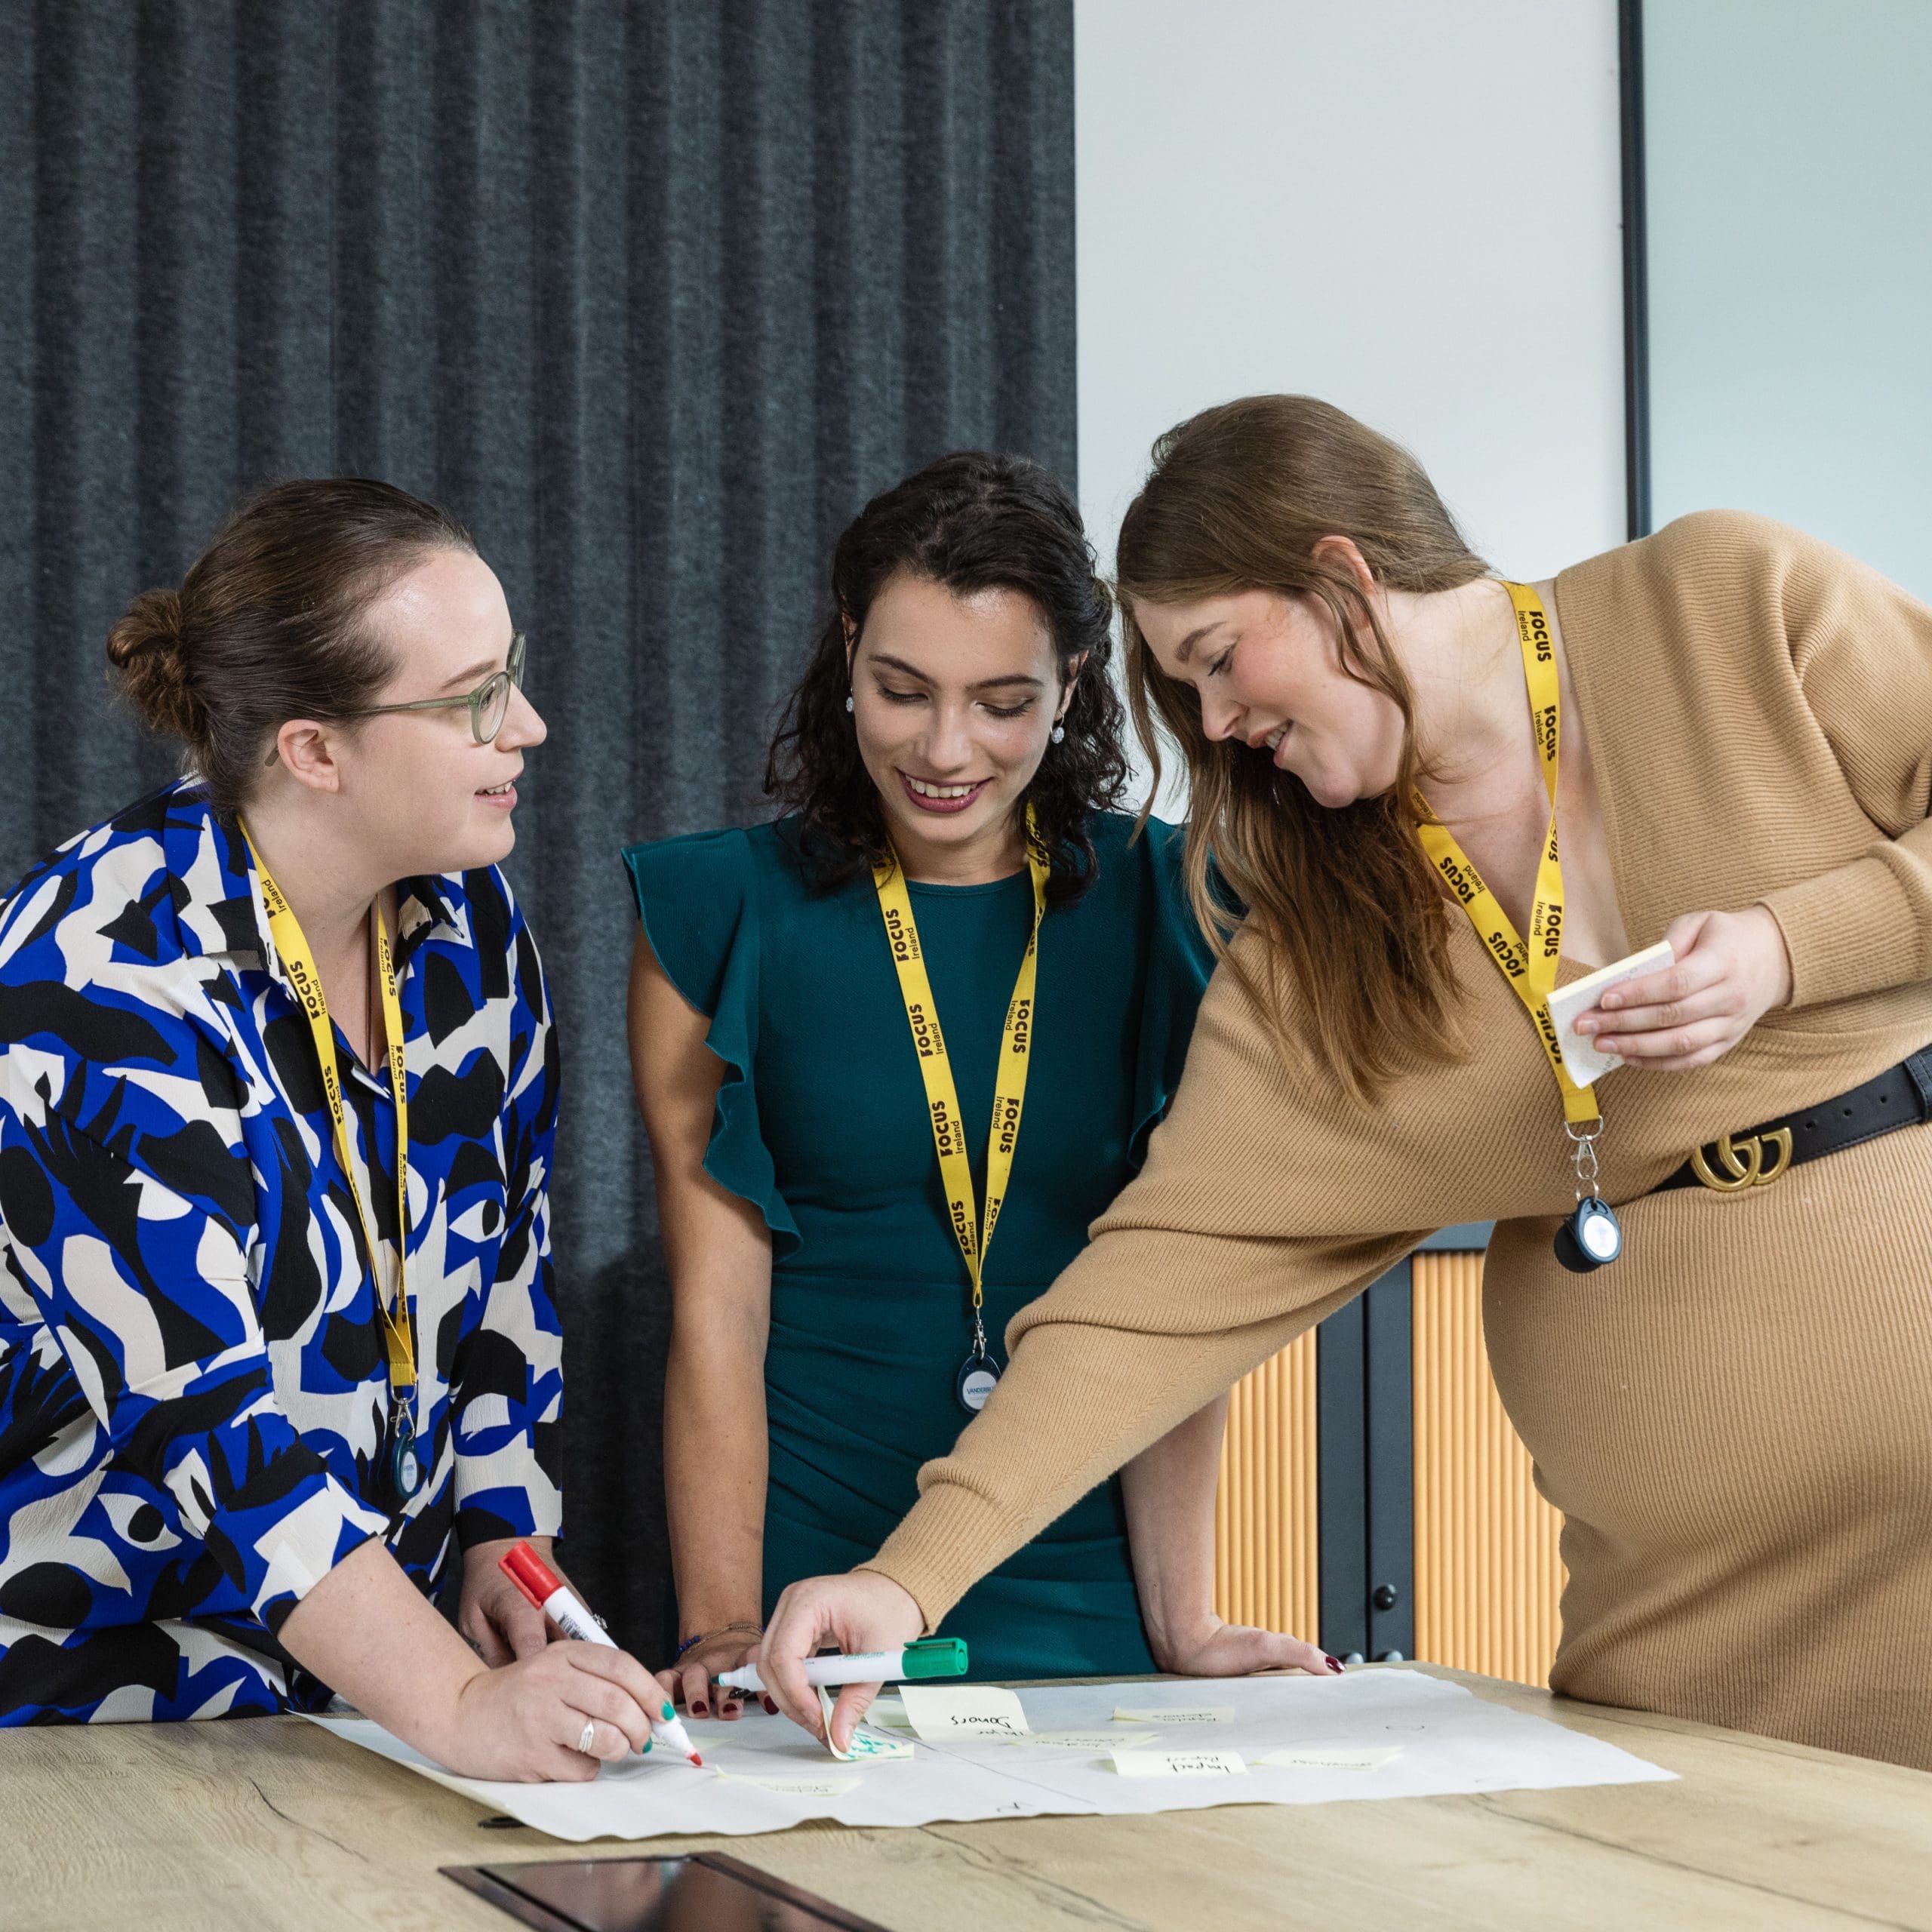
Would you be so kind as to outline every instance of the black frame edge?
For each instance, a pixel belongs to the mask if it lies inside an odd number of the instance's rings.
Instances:
[[[691,1864],[711,1868],[752,1890],[802,1911],[834,1932],[888,1932],[888,1928],[727,1853],[704,1851],[698,1854],[617,1854],[608,1859],[587,1858],[524,1860],[512,1864],[439,1866],[438,1873],[540,1932],[583,1932],[583,1921],[560,1912],[515,1887],[511,1875],[521,1870],[563,1864],[623,1863]]]
[[[1626,513],[1629,538],[1633,540],[1650,534],[1652,523],[1648,288],[1642,0],[1618,0],[1623,237]]]
[[[538,1932],[582,1932],[581,1922],[563,1917],[498,1878],[490,1867],[453,1866],[438,1868],[439,1874]]]
[[[1415,1654],[1414,1484],[1413,1323],[1413,1260],[1407,1258],[1383,1276],[1361,1298],[1364,1310],[1364,1355],[1367,1511],[1364,1617],[1367,1657],[1373,1661],[1407,1660]],[[1384,1590],[1392,1593],[1386,1607],[1377,1598]]]
[[[1316,1329],[1317,1525],[1318,1643],[1326,1652],[1343,1660],[1368,1656],[1368,1485],[1366,1347],[1366,1291],[1329,1315]]]

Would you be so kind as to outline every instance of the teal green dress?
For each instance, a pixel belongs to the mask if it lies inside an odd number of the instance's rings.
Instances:
[[[707,1044],[726,1065],[705,1166],[716,1180],[761,1210],[774,1260],[765,1377],[771,1450],[762,1573],[765,1614],[794,1579],[845,1571],[872,1555],[915,1500],[921,1464],[947,1451],[968,1420],[955,1401],[955,1376],[970,1347],[970,1283],[949,1226],[918,1065],[869,874],[829,891],[813,890],[797,860],[795,820],[632,847],[624,853],[649,940],[673,984],[709,1021]],[[1177,1081],[1211,959],[1187,906],[1180,875],[1180,832],[1158,821],[1131,844],[1131,820],[1107,814],[1091,822],[1098,872],[1081,899],[1048,910],[1041,930],[1035,1042],[1011,1183],[984,1269],[985,1325],[998,1357],[1011,1316],[1043,1293],[1084,1244],[1087,1228],[1133,1176]],[[1094,1491],[961,1598],[943,1629],[967,1640],[975,1678],[992,1679],[1150,1672],[1117,1478]],[[985,1149],[1002,1026],[1032,915],[1025,872],[988,885],[910,888],[923,948],[952,1059],[983,1209]]]

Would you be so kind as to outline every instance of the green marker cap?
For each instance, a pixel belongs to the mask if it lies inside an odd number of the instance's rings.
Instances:
[[[968,1647],[964,1640],[937,1638],[911,1642],[903,1647],[902,1678],[907,1681],[964,1675],[968,1668]]]

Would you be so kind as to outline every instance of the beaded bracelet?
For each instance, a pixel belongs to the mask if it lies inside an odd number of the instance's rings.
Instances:
[[[754,1636],[762,1636],[764,1626],[755,1623],[741,1620],[731,1623],[716,1629],[696,1633],[681,1641],[674,1655],[674,1663],[688,1651],[711,1638],[736,1632],[743,1632]]]

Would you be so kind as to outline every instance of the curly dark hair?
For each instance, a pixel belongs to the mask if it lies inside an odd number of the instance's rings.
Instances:
[[[1066,716],[1064,742],[1050,746],[1025,794],[1051,864],[1048,899],[1060,903],[1078,897],[1092,881],[1096,860],[1087,817],[1118,804],[1130,771],[1124,746],[1124,712],[1110,675],[1112,605],[1072,497],[1038,464],[1020,457],[965,451],[946,455],[870,501],[838,539],[832,562],[832,606],[804,672],[788,700],[768,757],[764,789],[802,820],[797,848],[815,885],[829,889],[870,869],[888,851],[888,833],[876,788],[863,761],[845,704],[850,690],[847,626],[861,633],[875,598],[891,577],[906,571],[961,595],[998,587],[1029,596],[1045,618],[1063,679],[1084,657]]]

